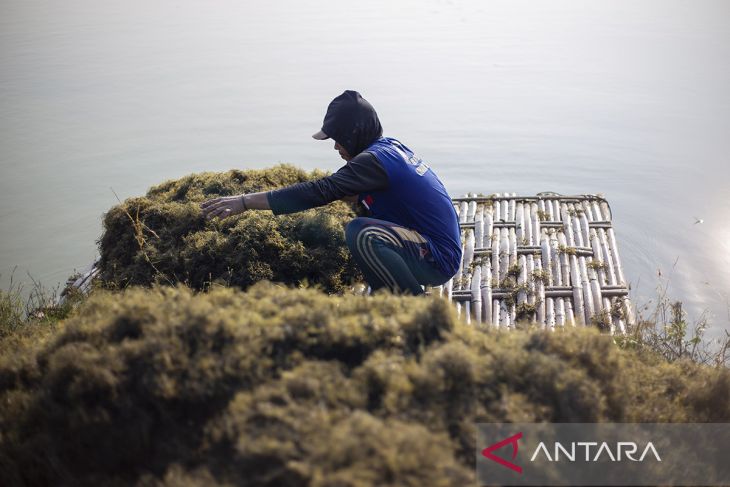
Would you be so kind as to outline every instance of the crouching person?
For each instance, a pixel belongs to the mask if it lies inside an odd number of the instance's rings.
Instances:
[[[356,218],[346,226],[347,245],[371,288],[375,290],[385,287],[396,293],[422,295],[422,285],[442,285],[458,271],[462,254],[457,216],[448,193],[432,169],[400,141],[383,135],[382,127],[374,109],[359,93],[347,90],[329,104],[321,130],[312,136],[319,140],[334,139],[334,148],[347,163],[336,172],[324,178],[271,191],[218,198],[204,202],[201,207],[208,218],[225,217],[253,209],[270,209],[276,214],[292,213],[327,204],[340,199],[360,202],[367,210],[370,216]]]

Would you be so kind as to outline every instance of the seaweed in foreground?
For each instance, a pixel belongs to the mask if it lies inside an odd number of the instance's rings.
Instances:
[[[317,171],[309,173],[288,165],[280,165],[269,169],[193,174],[180,179],[163,183],[150,189],[145,197],[131,198],[112,208],[103,218],[104,232],[99,241],[101,278],[106,287],[118,289],[133,285],[172,284],[183,283],[195,289],[205,289],[215,284],[245,288],[258,281],[269,280],[296,286],[304,284],[316,285],[328,292],[341,292],[361,276],[347,249],[344,238],[344,227],[355,215],[349,206],[342,202],[336,202],[325,207],[289,215],[275,216],[269,211],[252,211],[223,220],[206,221],[199,208],[199,203],[214,197],[269,190],[321,177],[325,174]]]
[[[132,288],[119,293],[97,292],[41,341],[0,341],[0,484],[5,485],[95,485],[446,486],[474,484],[474,423],[543,421],[566,422],[729,422],[730,372],[681,361],[670,364],[656,355],[618,349],[609,337],[592,330],[488,332],[460,323],[448,302],[436,298],[331,296],[309,289],[294,290],[261,283],[244,292],[220,287],[199,295],[183,287]]]

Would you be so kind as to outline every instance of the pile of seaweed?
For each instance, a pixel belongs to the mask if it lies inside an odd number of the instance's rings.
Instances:
[[[618,349],[610,337],[589,329],[548,332],[527,330],[504,333],[478,329],[458,321],[449,302],[434,297],[330,296],[314,289],[290,289],[262,282],[245,291],[218,287],[201,294],[184,287],[131,288],[120,292],[96,292],[52,332],[18,334],[0,341],[0,485],[88,485],[399,486],[448,486],[474,484],[475,422],[730,422],[730,372],[685,362],[669,363],[655,356]]]
[[[287,164],[262,170],[233,170],[223,173],[202,173],[163,183],[150,189],[145,197],[130,198],[110,210],[103,218],[104,232],[99,241],[101,278],[107,287],[119,289],[132,285],[171,284],[183,283],[195,289],[205,289],[214,283],[245,288],[260,280],[270,280],[296,286],[305,283],[319,286],[327,292],[341,292],[361,276],[346,249],[343,226],[355,216],[350,206],[340,201],[319,209],[275,217],[270,211],[252,211],[225,219],[205,220],[198,205],[203,201],[220,196],[265,191],[322,177],[325,173],[318,171],[308,173]]]

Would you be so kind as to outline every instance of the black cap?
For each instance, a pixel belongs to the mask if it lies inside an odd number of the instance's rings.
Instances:
[[[356,91],[346,90],[329,104],[321,130],[312,136],[319,140],[331,138],[345,148],[350,155],[354,157],[382,136],[382,127],[375,111],[371,104]]]

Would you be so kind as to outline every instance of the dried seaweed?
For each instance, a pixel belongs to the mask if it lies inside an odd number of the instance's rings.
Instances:
[[[204,294],[182,287],[160,286],[94,293],[72,316],[36,341],[31,335],[0,345],[0,485],[108,485],[445,486],[474,484],[475,422],[729,422],[730,372],[685,362],[668,363],[656,355],[617,348],[611,338],[592,329],[567,329],[562,331],[518,330],[506,333],[478,329],[459,322],[450,303],[434,297],[360,296],[329,296],[313,289],[290,289],[261,282],[245,292],[231,288],[215,288]]]
[[[271,280],[295,286],[305,283],[320,286],[328,292],[341,292],[361,276],[346,248],[343,228],[355,215],[348,205],[340,201],[324,207],[290,215],[275,216],[269,211],[251,211],[223,220],[206,221],[198,207],[201,202],[214,197],[269,190],[321,177],[325,174],[318,171],[307,173],[286,164],[269,169],[195,174],[151,188],[145,197],[131,198],[109,210],[104,217],[104,232],[99,241],[101,278],[108,288],[122,288],[132,285],[170,284],[183,283],[195,289],[207,289],[213,284],[233,285],[243,288],[262,280]]]

